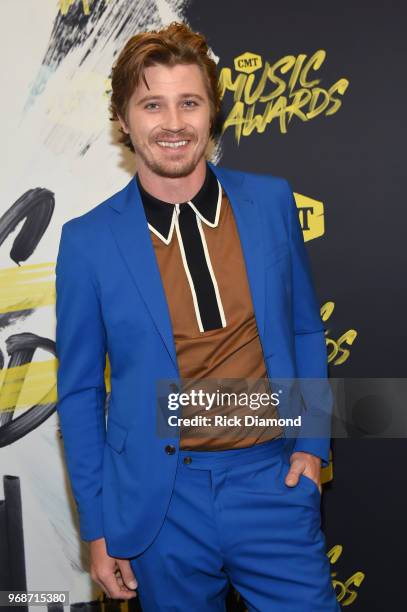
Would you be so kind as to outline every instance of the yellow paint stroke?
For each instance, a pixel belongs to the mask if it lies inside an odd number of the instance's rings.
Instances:
[[[82,2],[83,11],[86,16],[90,14],[91,5],[95,0],[59,0],[60,11],[62,15],[66,15],[68,12],[71,6],[78,2]],[[104,0],[107,5],[111,0]]]
[[[332,583],[337,596],[337,600],[341,605],[343,607],[351,605],[357,597],[358,593],[353,587],[360,587],[366,575],[361,571],[356,572],[346,580],[344,582],[337,579],[337,571],[332,571],[331,575],[333,579]],[[328,551],[327,555],[330,561],[331,565],[334,565],[340,557],[343,551],[343,545],[335,545]]]
[[[281,134],[287,133],[287,128],[294,115],[304,123],[324,113],[326,117],[335,114],[342,107],[342,101],[336,94],[343,96],[349,85],[347,78],[341,78],[327,89],[320,86],[321,78],[311,80],[310,72],[319,70],[326,58],[326,51],[320,48],[309,58],[304,54],[284,56],[272,64],[267,61],[263,63],[261,56],[247,52],[235,58],[235,76],[229,67],[222,68],[219,77],[219,87],[222,100],[227,92],[233,93],[233,105],[223,125],[223,133],[229,128],[233,128],[238,145],[242,136],[250,136],[252,132],[263,133],[268,125],[274,120],[278,122]]]
[[[57,401],[57,389],[56,385],[58,362],[57,357],[52,359],[28,363],[23,365],[10,368],[5,368],[0,371],[0,412],[10,410],[23,411],[37,404],[45,404],[52,403]],[[107,356],[105,371],[105,379],[106,391],[110,393],[110,364]]]
[[[350,356],[350,349],[346,348],[346,346],[352,346],[358,334],[355,329],[350,329],[344,333],[336,340],[327,336],[330,332],[329,328],[326,332],[326,342],[328,350],[328,363],[333,362],[333,365],[342,365]],[[333,313],[335,306],[334,302],[329,301],[322,305],[320,312],[321,316],[323,322],[327,321]]]
[[[55,262],[47,262],[39,264],[31,264],[10,268],[0,270],[0,313],[14,312],[29,309],[35,309],[41,306],[47,306],[55,303]]]
[[[60,6],[60,11],[62,15],[66,15],[68,12],[71,6],[77,2],[78,0],[59,0]],[[91,4],[93,0],[80,0],[82,3],[84,15],[89,15],[90,13],[90,4]]]
[[[57,89],[50,99],[48,113],[49,120],[58,127],[67,126],[73,129],[77,132],[82,132],[87,135],[91,130],[99,128],[101,119],[98,113],[94,113],[94,103],[95,99],[100,97],[107,98],[106,88],[109,87],[110,80],[106,79],[106,74],[93,70],[89,70],[85,71],[77,71],[74,76],[70,81],[68,92]]]

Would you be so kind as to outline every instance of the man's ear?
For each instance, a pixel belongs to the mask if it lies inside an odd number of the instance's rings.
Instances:
[[[129,129],[124,119],[119,115],[118,114],[118,119],[120,123],[122,130],[127,134],[129,134]]]

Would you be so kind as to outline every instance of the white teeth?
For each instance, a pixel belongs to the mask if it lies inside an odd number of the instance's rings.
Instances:
[[[163,141],[157,141],[157,144],[164,147],[176,148],[187,144],[188,141],[184,140],[182,141],[173,142]]]

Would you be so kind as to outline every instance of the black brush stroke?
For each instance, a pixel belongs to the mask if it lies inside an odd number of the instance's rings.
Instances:
[[[10,258],[20,266],[19,261],[25,261],[31,256],[47,228],[49,224],[54,210],[55,204],[54,193],[47,189],[43,188],[34,188],[24,193],[9,209],[0,219],[0,246],[22,219],[26,219],[18,234],[14,240],[10,254]]]

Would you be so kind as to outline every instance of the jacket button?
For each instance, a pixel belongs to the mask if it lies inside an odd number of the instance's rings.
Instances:
[[[166,453],[170,455],[173,455],[176,451],[176,450],[175,446],[171,445],[166,445],[165,450]]]
[[[186,464],[191,464],[192,462],[192,458],[190,456],[186,456],[185,458],[184,456],[183,463]]]

